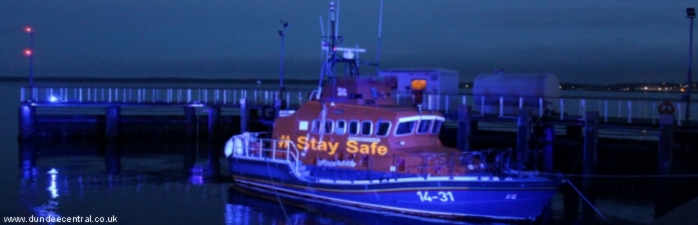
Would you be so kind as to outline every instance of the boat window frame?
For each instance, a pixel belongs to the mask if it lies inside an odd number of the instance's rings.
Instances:
[[[342,119],[343,120],[336,120],[335,123],[335,134],[339,135],[343,135],[347,133],[347,121]],[[341,132],[340,133],[339,124],[341,122],[345,123],[341,130]]]
[[[436,119],[432,125],[432,128],[430,132],[432,134],[439,134],[444,123],[444,121]],[[436,122],[438,121],[440,124],[437,126]],[[435,129],[437,130],[434,130]]]
[[[372,136],[373,134],[373,121],[369,120],[363,120],[360,125],[361,125],[359,130],[360,130],[361,137],[362,136]],[[370,133],[367,134],[364,134],[364,123],[369,123],[370,127],[366,130]]]
[[[398,122],[393,133],[394,136],[398,137],[402,136],[406,136],[414,134],[417,126],[417,124],[413,125],[411,130],[409,133],[399,134],[397,133],[399,125],[402,123],[407,123],[411,122],[416,123],[420,120],[416,119],[414,120],[408,120],[400,122]]]
[[[325,129],[325,134],[332,134],[334,131],[334,120],[330,119],[325,119],[325,125],[324,123]],[[327,127],[328,123],[330,125],[330,129],[328,132]]]
[[[392,122],[388,120],[380,120],[376,122],[375,131],[376,136],[383,137],[387,137],[390,133],[390,131],[392,127]],[[387,123],[388,125],[387,130],[386,128],[385,134],[381,135],[379,134],[379,130],[381,122],[382,123]]]
[[[348,123],[348,128],[347,133],[348,135],[357,136],[360,134],[360,128],[361,123],[357,120],[349,120]],[[356,133],[351,133],[351,124],[354,123],[355,123],[357,128],[356,129]]]
[[[416,127],[415,132],[417,134],[429,134],[431,131],[434,119],[420,119],[417,125],[417,129]],[[425,132],[420,132],[420,128],[423,122],[424,122],[427,121],[429,122],[429,124],[425,130],[423,131]]]
[[[311,133],[314,133],[319,134],[320,132],[320,120],[318,119],[313,119],[311,125],[311,130],[310,128]]]

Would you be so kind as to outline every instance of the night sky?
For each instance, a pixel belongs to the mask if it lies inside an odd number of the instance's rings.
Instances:
[[[288,78],[317,79],[320,67],[320,16],[327,20],[329,1],[214,0],[200,1],[160,0],[79,0],[63,1],[1,0],[0,8],[0,76],[28,76],[29,61],[22,51],[30,46],[29,36],[23,27],[32,26],[35,37],[35,77],[151,77],[226,78],[277,78],[279,71],[280,39],[277,31],[283,27],[279,20],[288,21],[290,25],[286,32],[286,74]],[[382,31],[381,68],[414,68],[437,67],[459,70],[462,82],[471,82],[477,74],[503,69],[508,72],[551,72],[557,74],[561,82],[604,84],[623,82],[685,82],[688,56],[689,22],[684,9],[698,6],[695,0],[658,1],[654,0],[536,0],[483,0],[385,0]],[[339,31],[345,38],[345,46],[359,45],[369,51],[360,58],[375,62],[380,4],[379,0],[340,1]],[[693,69],[698,71],[698,64],[694,57]],[[363,72],[374,72],[373,68],[364,68]]]

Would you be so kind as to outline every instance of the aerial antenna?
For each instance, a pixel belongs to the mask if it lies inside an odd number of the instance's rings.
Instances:
[[[322,86],[324,75],[327,74],[328,78],[328,83],[332,83],[332,94],[331,98],[333,102],[334,88],[335,85],[334,80],[333,70],[336,58],[335,57],[335,36],[336,38],[335,29],[336,28],[335,21],[335,15],[334,17],[335,6],[334,2],[330,2],[329,7],[329,16],[330,22],[328,26],[329,31],[327,51],[326,57],[327,57],[322,67],[319,81],[318,90],[316,94],[318,100],[319,99],[322,91]],[[324,48],[324,42],[323,45]]]
[[[284,48],[285,40],[285,31],[288,26],[288,22],[286,21],[280,20],[280,23],[283,23],[283,29],[278,31],[278,33],[281,39],[280,60],[280,87],[278,99],[283,99],[283,95],[285,91],[284,80],[284,60],[285,46]]]
[[[322,65],[326,59],[327,54],[326,52],[327,50],[322,48],[326,44],[325,39],[326,36],[325,35],[324,25],[322,16],[319,16],[321,32],[321,61],[323,62]]]
[[[337,16],[335,26],[335,33],[337,37],[339,34],[339,20],[340,6],[341,0],[337,0],[336,13]]]
[[[383,0],[381,0],[380,5],[379,19],[378,36],[377,44],[376,63],[376,75],[380,74],[379,73],[380,59],[381,37],[382,25],[383,3]]]

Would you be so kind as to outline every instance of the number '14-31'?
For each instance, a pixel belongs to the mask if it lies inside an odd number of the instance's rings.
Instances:
[[[442,202],[449,202],[447,201],[453,202],[455,201],[453,195],[451,191],[440,191],[435,195],[430,195],[428,191],[418,191],[417,194],[419,197],[421,202],[425,202],[426,201],[431,202],[434,200],[438,200]]]

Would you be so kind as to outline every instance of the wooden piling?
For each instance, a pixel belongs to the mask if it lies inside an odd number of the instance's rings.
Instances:
[[[219,146],[219,129],[220,107],[212,107],[208,109],[208,166],[207,175],[213,177],[220,177],[220,164],[221,146]]]
[[[585,111],[584,142],[583,166],[582,193],[584,194],[591,204],[595,205],[595,195],[593,185],[593,179],[589,176],[596,175],[597,165],[598,124],[598,118],[599,114],[598,111]],[[581,220],[582,224],[592,224],[596,213],[592,205],[585,203],[582,208],[582,216]]]
[[[240,133],[243,133],[248,131],[248,124],[250,113],[249,109],[246,104],[246,99],[244,98],[242,98],[239,100],[240,104]]]
[[[105,113],[106,117],[105,121],[105,125],[106,131],[105,129],[106,138],[107,142],[113,142],[117,140],[119,136],[119,125],[121,118],[120,111],[120,107],[118,106],[108,106]]]
[[[551,173],[554,171],[553,148],[554,141],[555,135],[554,126],[547,124],[542,126],[543,140],[543,171],[547,173]]]
[[[28,104],[22,104],[19,108],[19,137],[20,141],[24,141],[29,140],[34,137],[35,131],[36,108]]]
[[[184,118],[186,141],[186,148],[184,152],[184,170],[191,172],[193,168],[196,161],[196,147],[197,139],[196,141],[197,131],[197,127],[196,108],[188,106],[184,108]]]
[[[471,121],[472,106],[468,105],[463,105],[458,108],[458,119],[457,142],[457,149],[464,151],[470,151],[470,136],[472,133],[471,125]]]
[[[659,136],[657,162],[657,174],[659,176],[672,174],[673,155],[674,129],[674,115],[665,114],[660,116],[659,123],[659,129],[660,133]],[[670,178],[664,178],[660,177],[656,179],[656,187],[655,212],[654,217],[658,218],[670,211],[673,207],[670,200],[671,184]]]
[[[518,169],[524,169],[525,167],[524,163],[527,159],[527,155],[529,151],[530,124],[529,109],[520,109],[518,119],[517,142],[517,165]]]
[[[121,167],[120,160],[120,152],[118,138],[119,140],[119,128],[121,120],[120,107],[118,106],[108,106],[105,110],[105,133],[106,137],[105,148],[105,169],[108,174],[114,174],[120,172]]]

